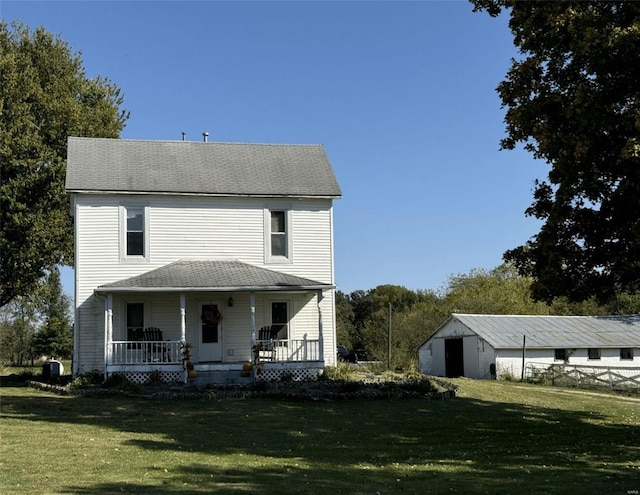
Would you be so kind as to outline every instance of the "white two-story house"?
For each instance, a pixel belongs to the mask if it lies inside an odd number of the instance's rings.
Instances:
[[[342,194],[323,146],[127,140],[69,137],[66,185],[75,224],[75,320],[73,374],[98,370],[106,375],[120,372],[134,381],[143,382],[154,372],[168,382],[185,380],[188,361],[200,378],[213,382],[229,381],[250,369],[264,380],[277,379],[287,373],[289,378],[300,379],[316,374],[336,361],[333,231],[333,201]]]

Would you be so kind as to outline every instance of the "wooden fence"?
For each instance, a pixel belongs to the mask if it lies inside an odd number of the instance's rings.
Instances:
[[[533,363],[529,362],[526,367],[525,374],[526,380],[549,383],[553,385],[590,388],[591,387],[604,387],[616,390],[640,389],[640,368],[626,367],[604,367],[564,364],[555,364]]]

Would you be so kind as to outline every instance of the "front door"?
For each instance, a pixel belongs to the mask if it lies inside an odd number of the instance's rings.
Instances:
[[[222,331],[221,314],[219,308],[222,306],[218,303],[201,303],[199,306],[200,312],[198,330],[198,362],[222,361]]]

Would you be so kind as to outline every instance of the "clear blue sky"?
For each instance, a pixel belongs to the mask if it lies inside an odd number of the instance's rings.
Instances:
[[[340,291],[367,290],[381,284],[399,284],[411,289],[439,289],[451,275],[500,265],[503,251],[520,245],[537,232],[540,223],[523,215],[532,200],[533,181],[546,175],[547,167],[523,151],[499,151],[499,141],[504,134],[504,113],[495,90],[516,54],[505,16],[497,19],[475,12],[467,1],[283,1],[146,1],[0,1],[0,16],[7,21],[22,19],[29,27],[44,26],[81,52],[87,76],[105,75],[122,89],[131,116],[121,137],[131,139],[179,140],[184,130],[188,140],[202,140],[202,131],[209,131],[209,141],[272,143],[323,143],[343,190],[343,198],[334,204],[336,279]],[[62,277],[66,289],[72,291],[72,276],[67,269]]]

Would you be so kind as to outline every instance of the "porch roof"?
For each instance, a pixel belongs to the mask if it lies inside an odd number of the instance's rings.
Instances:
[[[99,286],[95,292],[153,292],[200,291],[217,292],[240,291],[296,291],[333,289],[334,285],[320,282],[259,267],[238,261],[226,260],[210,260],[206,261],[186,260],[180,260],[139,275]]]

